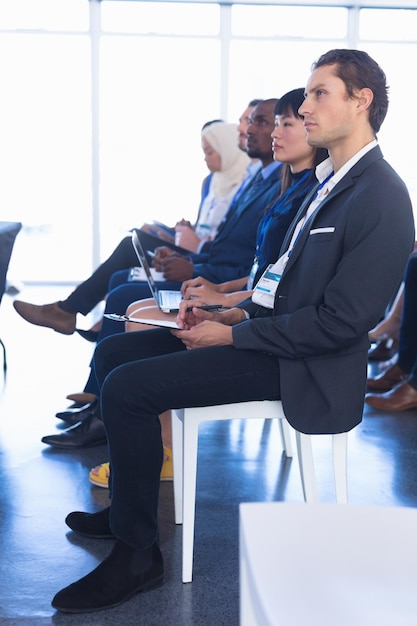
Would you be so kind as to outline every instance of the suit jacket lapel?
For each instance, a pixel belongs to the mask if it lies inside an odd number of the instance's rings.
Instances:
[[[354,179],[360,175],[369,165],[372,162],[383,157],[378,145],[362,157],[347,173],[325,198],[306,222],[298,238],[287,264],[286,270],[295,262],[299,255],[308,236],[312,226],[315,220],[325,207],[327,203],[353,184],[355,184]],[[310,194],[307,196],[287,233],[281,249],[281,255],[287,250],[296,225],[306,212],[310,204],[313,200],[320,184],[317,184]]]
[[[271,173],[268,177],[253,188],[250,184],[247,190],[244,191],[235,208],[225,221],[218,235],[217,239],[227,236],[227,234],[234,226],[244,212],[264,193],[266,188],[269,188],[271,183],[277,183],[277,173],[280,168],[278,168]]]
[[[304,225],[302,230],[292,251],[286,267],[286,270],[296,261],[300,254],[307,239],[308,239],[311,228],[318,215],[321,213],[328,202],[333,199],[345,189],[353,184],[352,179],[348,174],[340,182],[322,201],[311,216],[308,219]],[[304,212],[305,213],[308,207],[307,206]],[[314,197],[310,199],[312,201]]]
[[[288,229],[283,241],[280,252],[280,257],[288,248],[296,226],[306,212],[309,206],[314,198],[319,186],[319,183],[317,183],[308,194],[302,203],[293,221]]]

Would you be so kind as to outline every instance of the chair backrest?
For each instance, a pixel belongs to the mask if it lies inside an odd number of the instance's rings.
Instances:
[[[7,272],[14,244],[17,235],[22,228],[22,224],[19,222],[4,222],[0,221],[0,304],[5,290]]]

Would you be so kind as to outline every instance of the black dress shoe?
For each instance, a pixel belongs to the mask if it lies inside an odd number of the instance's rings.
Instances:
[[[52,600],[52,605],[55,609],[69,613],[86,613],[114,607],[126,601],[139,592],[151,590],[163,584],[164,576],[163,559],[157,543],[142,551],[136,550],[124,542],[117,540],[111,553],[97,568],[81,579],[58,592]]]
[[[78,403],[74,403],[64,411],[56,413],[56,417],[72,425],[73,425],[86,418],[91,412],[97,408],[98,403],[98,399],[96,399],[92,402],[82,404]]]
[[[96,415],[94,411],[82,421],[77,423],[60,434],[46,436],[41,439],[43,443],[65,449],[76,449],[90,447],[105,444],[107,440],[104,424]]]
[[[88,513],[76,511],[71,513],[66,517],[65,522],[69,528],[78,534],[86,537],[100,539],[110,539],[115,538],[110,528],[109,513],[110,515],[110,507],[96,513]]]
[[[80,336],[88,341],[93,342],[97,342],[99,336],[99,332],[91,330],[88,330],[76,329],[76,331]]]
[[[398,346],[398,342],[393,339],[385,339],[377,341],[374,347],[369,349],[368,354],[368,361],[384,361],[388,360],[393,357],[397,350]]]

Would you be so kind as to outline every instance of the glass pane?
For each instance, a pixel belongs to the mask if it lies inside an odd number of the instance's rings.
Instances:
[[[304,87],[309,76],[312,63],[323,53],[332,48],[344,46],[344,42],[293,42],[249,41],[242,40],[232,42],[230,57],[229,99],[231,115],[235,117],[239,115],[247,102],[254,98],[266,98],[279,97],[289,90],[300,87]],[[257,71],[253,68],[262,68],[262,71]],[[281,59],[286,59],[285,63],[281,63]]]
[[[305,38],[314,39],[331,37],[335,39],[346,37],[347,29],[348,11],[344,8],[335,8],[288,6],[248,6],[235,4],[232,8],[232,31],[234,35],[268,37],[274,36],[282,38],[286,37],[295,38]],[[329,24],[331,24],[331,31],[329,34]]]
[[[89,11],[88,0],[1,0],[0,5],[0,27],[7,30],[26,29],[61,30],[67,31],[76,30],[87,30],[89,23]]]
[[[415,160],[415,147],[417,143],[417,128],[412,119],[413,117],[410,111],[410,103],[416,102],[417,96],[417,85],[407,72],[400,72],[399,68],[408,68],[411,59],[417,58],[417,44],[390,44],[384,43],[368,45],[360,47],[368,52],[379,64],[386,74],[389,87],[389,107],[387,115],[378,137],[384,156],[403,179],[407,186],[412,198],[415,216],[417,221],[417,184]],[[408,126],[403,129],[408,118]]]
[[[0,165],[2,180],[0,187],[0,203],[3,219],[23,222],[24,227],[17,240],[12,259],[14,269],[13,274],[21,280],[36,280],[63,281],[85,276],[91,266],[91,176],[90,72],[89,39],[85,36],[24,35],[2,35],[0,39],[0,57],[14,61],[0,64],[0,81],[3,96],[0,100],[0,134],[1,138]]]
[[[214,40],[158,38],[130,38],[113,36],[102,38],[100,147],[101,179],[100,197],[103,250],[110,251],[127,229],[139,226],[145,221],[154,219],[173,224],[182,217],[195,221],[199,204],[202,179],[209,173],[204,162],[200,142],[200,128],[207,120],[219,118],[220,89],[219,85],[220,65],[220,43]],[[152,64],[147,64],[146,59],[152,59]]]
[[[360,26],[359,35],[361,39],[394,41],[404,41],[408,40],[415,41],[417,30],[417,10],[407,10],[395,9],[391,10],[381,9],[362,9],[360,12]]]
[[[102,30],[109,32],[122,32],[152,34],[212,35],[219,33],[219,6],[214,4],[210,5],[186,3],[175,3],[103,1],[102,6]]]

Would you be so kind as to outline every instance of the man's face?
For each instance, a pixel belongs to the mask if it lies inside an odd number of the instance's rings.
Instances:
[[[334,66],[322,66],[313,71],[307,83],[305,100],[299,110],[300,115],[304,116],[304,126],[306,130],[308,144],[315,147],[323,147],[331,150],[335,145],[343,146],[352,135],[355,125],[357,105],[357,100],[348,96],[344,82],[334,74]]]
[[[244,111],[239,118],[239,123],[237,127],[239,133],[238,144],[241,150],[246,152],[247,148],[247,130],[249,123],[250,115],[252,114],[254,107],[247,107]]]
[[[274,128],[275,117],[274,116],[274,102],[261,102],[254,108],[250,117],[249,124],[247,130],[247,153],[252,158],[257,158],[267,162],[272,162],[273,158],[272,153],[272,149],[271,134]]]

